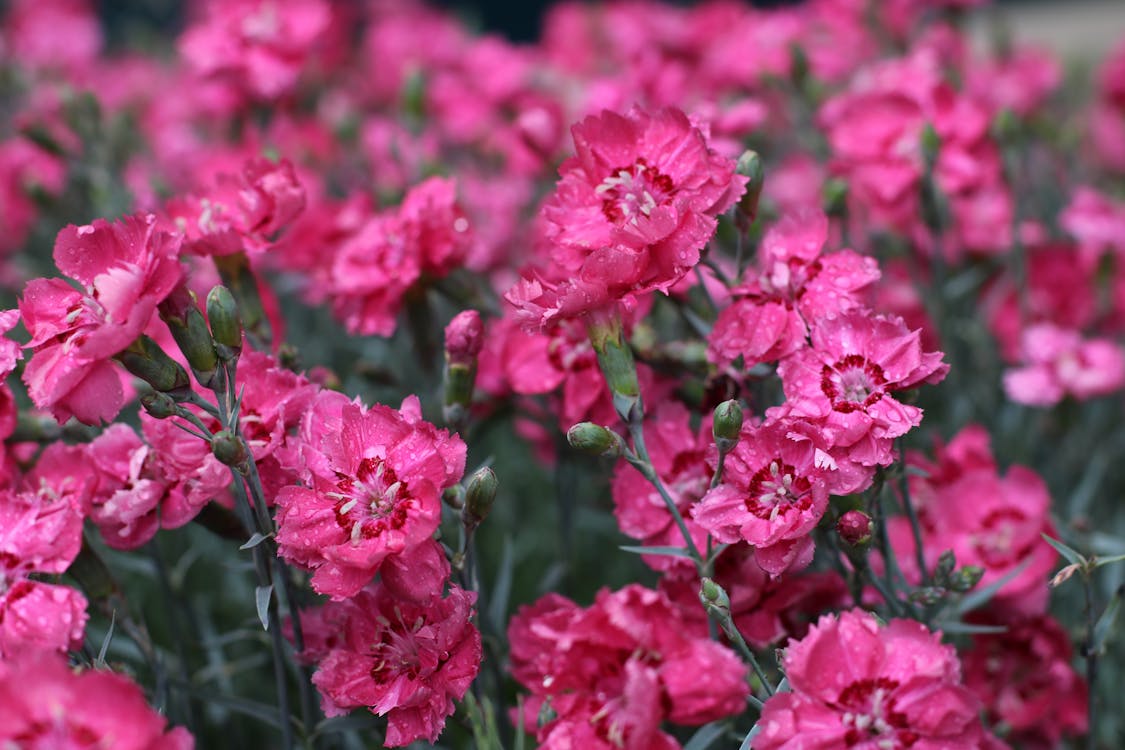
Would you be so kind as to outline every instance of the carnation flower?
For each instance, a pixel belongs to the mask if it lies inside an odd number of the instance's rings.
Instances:
[[[379,404],[367,409],[339,394],[323,391],[308,411],[300,433],[305,466],[304,485],[284,486],[277,497],[278,552],[282,557],[313,571],[312,584],[315,590],[339,600],[352,596],[365,586],[388,556],[404,553],[428,540],[440,523],[442,491],[459,480],[463,473],[466,447],[460,439],[421,420],[419,402],[411,396],[399,411]]]
[[[740,195],[746,179],[736,174],[734,162],[709,149],[707,136],[681,112],[670,108],[651,114],[637,107],[624,116],[608,111],[589,117],[572,128],[577,154],[562,165],[557,190],[543,207],[547,238],[551,244],[550,269],[539,279],[525,279],[507,294],[509,300],[523,311],[528,327],[541,327],[554,317],[576,317],[656,289],[667,291],[698,262],[701,251],[716,229],[718,215],[730,207]]]
[[[462,699],[480,668],[482,654],[481,635],[471,621],[476,595],[451,584],[445,597],[438,591],[420,601],[397,598],[385,582],[370,585],[349,599],[330,603],[308,616],[309,633],[316,647],[319,664],[312,680],[322,694],[322,705],[327,717],[340,716],[357,707],[367,707],[371,712],[388,718],[386,747],[401,747],[420,739],[436,743],[446,720],[455,710],[454,701]],[[443,579],[448,577],[449,567],[445,562]]]
[[[1052,406],[1068,395],[1083,400],[1112,393],[1125,386],[1125,351],[1111,339],[1083,339],[1079,333],[1047,323],[1031,326],[1023,333],[1022,340],[1025,366],[1008,370],[1004,375],[1003,384],[1007,395],[1015,401],[1034,406]]]
[[[124,676],[105,671],[93,670],[73,671],[62,656],[41,652],[24,653],[8,661],[0,661],[0,745],[20,748],[111,747],[115,750],[193,750],[194,742],[190,734],[180,726],[166,732],[167,721],[147,704],[141,689]]]
[[[792,691],[775,693],[765,704],[758,726],[762,729],[752,742],[753,750],[775,750],[811,747],[861,748],[865,750],[902,750],[913,747],[990,750],[1005,746],[985,731],[979,717],[980,706],[975,696],[960,683],[960,668],[954,648],[940,644],[940,636],[914,620],[895,619],[883,628],[871,613],[851,609],[838,615],[824,615],[802,640],[789,643],[782,665]]]
[[[182,274],[177,257],[181,238],[158,230],[154,215],[137,215],[112,224],[102,219],[81,227],[71,225],[59,232],[53,255],[58,268],[85,288],[81,293],[61,279],[36,279],[28,283],[19,306],[23,321],[32,338],[26,346],[34,352],[22,376],[35,406],[49,410],[61,423],[73,416],[90,425],[114,419],[124,402],[121,382],[109,359],[127,348],[146,328],[158,304],[174,289]]]

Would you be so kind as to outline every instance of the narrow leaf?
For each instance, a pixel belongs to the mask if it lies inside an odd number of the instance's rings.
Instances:
[[[1051,537],[1045,534],[1041,534],[1044,540],[1050,545],[1072,564],[1076,564],[1085,567],[1087,563],[1086,558],[1078,552],[1062,542]]]
[[[985,604],[1004,586],[1023,572],[1033,560],[1029,558],[1023,562],[1004,576],[985,587],[971,592],[964,596],[956,605],[955,612],[959,617]]]
[[[1004,626],[982,625],[952,621],[938,621],[934,623],[934,627],[947,634],[994,634],[1007,632],[1008,628]]]
[[[488,613],[491,624],[496,632],[502,632],[510,596],[514,567],[514,556],[511,538],[505,536],[499,570],[489,598]]]
[[[1093,567],[1096,568],[1109,564],[1125,561],[1125,554],[1120,554],[1107,557],[1095,557],[1093,560]]]
[[[706,724],[696,731],[686,745],[684,746],[683,750],[705,750],[709,747],[720,737],[725,733],[727,727],[725,722],[719,721]]]
[[[256,532],[246,542],[239,547],[240,550],[247,550],[256,547],[269,537],[268,535],[264,535],[260,533]]]
[[[1123,587],[1118,587],[1095,624],[1092,642],[1093,653],[1101,653],[1121,606]]]
[[[106,668],[106,663],[105,658],[111,641],[114,635],[116,615],[115,608],[111,613],[111,621],[105,637],[101,645],[95,664],[96,668]]]
[[[760,722],[754,724],[754,726],[746,736],[740,746],[739,750],[750,750],[753,739],[763,730]]]
[[[269,623],[269,607],[273,589],[272,585],[256,587],[255,594],[257,613],[264,630],[268,631]]]
[[[644,546],[620,546],[619,549],[629,552],[641,554],[669,556],[687,558],[691,558],[690,553],[685,549],[680,547],[664,546],[654,546],[650,547]]]

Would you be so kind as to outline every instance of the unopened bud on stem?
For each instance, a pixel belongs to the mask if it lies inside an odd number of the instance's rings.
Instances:
[[[190,379],[185,369],[166,354],[156,342],[147,336],[141,335],[127,349],[117,354],[116,359],[132,374],[148,383],[154,390],[170,395],[173,399],[180,400],[187,398],[191,390]]]
[[[719,404],[713,412],[713,437],[721,453],[729,453],[734,447],[738,443],[744,419],[742,409],[738,401],[734,399],[730,399]]]
[[[836,527],[837,532],[843,541],[851,547],[861,549],[869,545],[872,539],[873,525],[871,517],[865,512],[858,510],[849,510],[839,517]]]
[[[232,294],[225,286],[217,285],[209,292],[206,302],[208,318],[211,332],[219,357],[225,361],[230,361],[237,358],[242,348],[242,327],[237,304]]]
[[[473,474],[466,487],[462,515],[463,523],[467,526],[474,528],[484,521],[487,517],[495,500],[498,488],[498,479],[494,471],[489,467],[483,467]]]
[[[214,435],[211,442],[212,453],[219,461],[225,465],[237,468],[243,466],[249,457],[244,441],[229,430],[223,430]]]
[[[210,387],[218,370],[218,358],[212,338],[202,313],[198,308],[194,294],[182,284],[174,290],[159,306],[160,316],[167,325],[172,336],[191,368],[198,382],[205,387]]]
[[[623,441],[617,433],[603,426],[590,422],[582,422],[571,427],[567,434],[567,439],[570,445],[578,450],[593,455],[614,458],[618,457],[622,454],[624,447]]]
[[[176,415],[176,402],[167,394],[155,391],[150,391],[141,396],[140,402],[145,411],[156,419],[165,419]]]
[[[746,226],[753,223],[757,215],[760,197],[764,184],[764,168],[762,160],[758,153],[752,150],[746,150],[739,158],[736,168],[736,173],[748,178],[745,191],[737,204],[737,211],[741,222]]]

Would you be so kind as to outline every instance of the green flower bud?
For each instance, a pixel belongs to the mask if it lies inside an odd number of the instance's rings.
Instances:
[[[191,367],[197,381],[205,387],[210,387],[218,371],[218,358],[212,338],[202,313],[197,306],[194,294],[184,286],[179,286],[159,306],[160,315],[167,325],[176,343]]]
[[[148,383],[156,391],[168,394],[177,400],[183,400],[191,391],[190,379],[185,369],[166,354],[154,340],[142,335],[125,350],[116,355],[116,359],[132,374]]]
[[[571,446],[583,452],[593,455],[615,458],[621,455],[624,447],[623,442],[619,435],[606,427],[590,422],[582,422],[571,427],[567,434],[567,440]]]
[[[846,214],[847,208],[848,183],[840,179],[834,178],[827,180],[824,184],[822,192],[822,201],[825,214],[831,217],[841,217]]]
[[[211,442],[212,453],[220,462],[227,466],[238,467],[244,465],[248,458],[248,452],[244,441],[233,433],[227,430],[223,430],[214,435]]]
[[[208,294],[206,304],[211,333],[221,357],[225,360],[236,358],[242,347],[242,327],[237,304],[229,289],[221,285],[217,285]]]
[[[753,222],[757,214],[760,197],[764,184],[764,168],[762,160],[758,153],[752,150],[746,150],[739,158],[736,168],[736,173],[748,178],[745,191],[737,205],[737,210],[740,217],[748,224]]]
[[[931,123],[926,123],[922,130],[920,138],[920,145],[924,163],[930,171],[936,163],[941,147],[941,140]]]
[[[701,586],[699,594],[700,601],[709,612],[724,613],[729,613],[730,605],[729,597],[723,588],[710,578],[704,577],[701,581]]]
[[[948,587],[951,590],[960,593],[964,593],[970,591],[980,582],[986,570],[982,566],[968,565],[960,569],[951,575]]]
[[[145,411],[156,419],[166,419],[176,414],[176,402],[167,394],[155,391],[150,391],[141,396],[140,402]]]
[[[489,467],[483,467],[472,475],[466,487],[462,515],[463,522],[466,526],[475,527],[487,518],[496,497],[498,486],[498,479],[494,471]]]
[[[934,579],[937,584],[943,586],[947,585],[950,577],[956,566],[956,559],[952,550],[946,550],[940,555],[934,570]]]
[[[719,404],[713,412],[713,436],[721,452],[726,453],[733,449],[739,440],[744,418],[742,409],[738,401],[734,399],[730,399]]]

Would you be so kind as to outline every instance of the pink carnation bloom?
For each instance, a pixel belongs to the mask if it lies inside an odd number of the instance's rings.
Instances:
[[[323,0],[290,0],[280,3],[269,0],[225,0],[206,3],[205,17],[188,28],[178,42],[181,54],[200,76],[219,79],[236,85],[252,99],[272,100],[293,93],[301,72],[331,21],[331,7]]]
[[[315,590],[339,600],[352,596],[367,584],[388,556],[404,553],[426,541],[438,527],[441,513],[441,492],[462,478],[467,447],[460,439],[421,420],[419,403],[413,396],[404,402],[401,412],[379,404],[367,409],[334,392],[322,392],[306,415],[300,434],[306,470],[305,484],[285,486],[276,497],[279,555],[314,572],[312,583]]]
[[[811,345],[782,360],[778,367],[787,400],[783,406],[770,409],[771,413],[791,415],[814,421],[820,425],[831,446],[845,449],[849,460],[865,466],[884,465],[890,462],[891,441],[921,423],[922,409],[897,401],[891,394],[927,383],[934,384],[943,379],[950,366],[941,362],[942,352],[923,352],[918,331],[909,331],[901,319],[891,316],[877,316],[861,309],[816,321],[811,331]]]
[[[667,291],[698,262],[701,251],[716,229],[718,215],[727,210],[741,194],[746,179],[734,173],[735,163],[709,148],[707,136],[681,112],[670,108],[653,114],[635,108],[624,116],[608,111],[586,119],[572,128],[577,154],[560,167],[561,178],[555,193],[543,207],[547,238],[551,243],[551,268],[543,279],[524,279],[507,297],[522,310],[530,327],[540,327],[556,316],[575,317],[654,289]]]
[[[59,232],[53,255],[59,270],[79,282],[85,289],[81,293],[61,279],[35,279],[27,284],[19,309],[32,339],[26,344],[34,353],[22,376],[35,406],[49,410],[61,423],[73,416],[90,425],[114,419],[124,403],[119,376],[109,360],[130,345],[146,328],[157,306],[177,284],[182,273],[177,258],[181,238],[157,230],[154,215],[127,217],[113,224],[101,219],[81,227],[71,225]]]
[[[1047,323],[1041,323],[1025,330],[1022,337],[1024,366],[1009,370],[1004,374],[1003,383],[1007,395],[1015,401],[1034,406],[1052,406],[1068,396],[1083,400],[1112,393],[1125,386],[1125,350],[1110,339],[1083,339],[1077,331],[1069,330]]]
[[[705,494],[692,513],[693,520],[723,543],[747,542],[755,547],[758,564],[770,574],[779,574],[790,568],[799,569],[811,561],[813,550],[810,534],[825,512],[835,464],[824,450],[827,446],[812,425],[795,420],[769,421],[761,426],[744,425],[741,438],[726,460],[722,483]]]
[[[29,574],[60,574],[68,568],[78,553],[81,543],[82,516],[67,496],[56,497],[48,493],[20,492],[0,490],[0,663],[28,649],[53,649],[61,651],[80,647],[87,618],[85,597],[77,590],[32,579]]]
[[[1120,257],[1125,257],[1125,202],[1115,200],[1091,188],[1077,187],[1067,207],[1060,216],[1060,225],[1078,241],[1083,261],[1089,266],[1095,266],[1102,255],[1108,252],[1116,253]]]
[[[167,721],[148,705],[140,688],[124,676],[105,671],[94,670],[74,671],[62,656],[40,652],[21,655],[9,661],[0,661],[0,745],[21,748],[78,748],[111,747],[115,750],[194,750],[194,740],[182,726],[166,732]]]
[[[940,636],[914,620],[896,619],[884,627],[869,612],[850,610],[837,615],[824,615],[804,638],[788,645],[782,666],[793,691],[777,693],[766,702],[758,725],[762,731],[751,741],[753,750],[797,750],[801,748],[857,748],[861,750],[994,750],[1006,746],[984,730],[979,716],[980,706],[975,696],[961,684],[960,666],[954,648],[940,644]]]
[[[659,726],[663,718],[677,724],[698,725],[743,711],[746,696],[745,667],[730,650],[702,635],[690,634],[675,607],[660,593],[633,584],[615,592],[600,590],[592,607],[583,609],[561,595],[549,594],[534,604],[520,609],[509,624],[512,676],[533,694],[524,705],[524,726],[536,727],[538,710],[548,702],[557,717],[538,728],[539,747],[563,749],[576,743],[598,750],[647,750],[679,747]]]
[[[99,528],[106,543],[116,549],[135,549],[151,539],[161,524],[161,506],[169,493],[170,483],[155,471],[152,450],[129,425],[118,423],[112,425],[87,446],[82,461],[97,479],[86,513]],[[193,512],[183,522],[191,519]]]
[[[305,208],[306,192],[298,179],[292,164],[286,160],[275,163],[263,157],[246,160],[237,173],[223,172],[217,175],[214,187],[204,193],[173,198],[165,205],[165,210],[174,226],[185,234],[184,250],[201,255],[226,255],[242,251],[261,252],[271,247],[273,237],[297,218]]]
[[[357,707],[367,707],[372,713],[389,718],[385,747],[401,747],[420,739],[436,743],[447,719],[455,710],[455,701],[462,698],[480,669],[482,650],[480,633],[471,621],[476,595],[451,584],[447,595],[441,597],[440,590],[422,601],[397,598],[385,582],[372,584],[349,599],[329,603],[316,612],[306,615],[319,662],[313,681],[322,695],[322,705],[327,717],[340,716]]]
[[[1102,64],[1099,73],[1098,97],[1090,116],[1090,135],[1095,152],[1094,157],[1098,165],[1119,172],[1125,171],[1125,39],[1118,42]]]
[[[849,249],[822,255],[823,246],[828,234],[828,219],[818,211],[807,211],[797,215],[788,215],[766,233],[758,253],[760,274],[733,291],[742,298],[721,312],[708,339],[708,358],[723,365],[741,356],[747,368],[761,362],[778,360],[805,346],[809,322],[860,306],[862,301],[859,292],[879,279],[878,263],[872,258],[861,256]]]
[[[1069,636],[1059,623],[1048,615],[1007,625],[1007,632],[974,636],[972,648],[962,651],[966,687],[984,703],[987,719],[994,725],[1004,725],[1010,729],[1009,737],[1017,747],[1033,750],[1050,750],[1059,747],[1063,735],[1078,736],[1087,732],[1088,685],[1072,666],[1073,655]]]
[[[967,89],[975,98],[988,103],[995,113],[1008,109],[1021,116],[1029,116],[1041,109],[1062,80],[1062,68],[1059,61],[1050,50],[1029,46],[1016,46],[1001,57],[974,61],[965,67]]]
[[[62,70],[70,74],[79,74],[96,60],[101,50],[103,40],[97,14],[89,0],[17,0],[10,4],[0,29],[0,55],[28,68]]]
[[[662,404],[645,428],[646,444],[653,465],[662,482],[675,502],[698,548],[705,548],[707,533],[689,515],[689,510],[708,490],[713,471],[707,460],[709,452],[714,452],[710,419],[704,419],[698,432],[692,433],[689,412],[676,401]],[[622,460],[618,465],[612,484],[615,517],[622,532],[648,546],[684,546],[684,539],[661,496],[641,473]],[[678,568],[695,569],[690,559],[661,555],[645,555],[641,558],[655,570],[668,571]]]
[[[65,184],[66,175],[65,162],[57,156],[49,153],[21,136],[0,141],[0,201],[4,206],[4,211],[0,213],[0,255],[7,255],[22,248],[39,215],[39,209],[30,193],[34,190],[56,195],[61,192]]]

